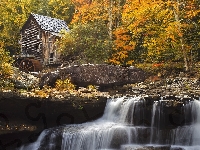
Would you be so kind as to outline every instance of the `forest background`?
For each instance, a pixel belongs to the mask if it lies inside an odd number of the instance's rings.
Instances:
[[[193,69],[195,64],[200,61],[200,0],[44,0],[0,0],[0,7],[1,12],[0,19],[0,71],[1,69],[0,78],[6,78],[11,74],[12,60],[11,56],[20,52],[20,46],[18,42],[20,39],[20,30],[23,25],[31,13],[49,16],[65,20],[70,29],[69,32],[62,32],[63,36],[59,43],[59,51],[61,51],[65,60],[76,61],[80,63],[104,63],[127,66],[134,65],[139,67],[148,68],[156,67],[162,69],[168,67],[175,66],[175,68],[184,68],[186,72]]]

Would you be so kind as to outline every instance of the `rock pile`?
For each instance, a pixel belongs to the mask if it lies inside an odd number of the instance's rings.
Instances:
[[[51,87],[55,87],[56,80],[59,79],[60,79],[60,77],[58,73],[54,72],[49,72],[47,73],[41,76],[43,77],[40,78],[40,82],[39,85],[40,89],[43,88],[44,85],[51,86]]]
[[[39,78],[34,76],[35,75],[31,75],[31,74],[20,71],[18,68],[14,68],[14,72],[12,76],[12,80],[14,84],[15,88],[20,89],[31,89],[37,87],[38,87],[39,82]]]
[[[118,88],[114,91],[113,91],[112,95],[117,95],[115,94],[121,93],[131,95],[141,95],[145,97],[147,96],[150,97],[155,100],[160,99],[160,97],[162,97],[167,100],[173,99],[182,100],[190,98],[199,99],[200,95],[200,79],[196,78],[186,77],[187,76],[182,77],[178,76],[176,77],[169,77],[165,79],[161,79],[154,82],[153,82],[150,80],[145,80],[145,82],[142,82],[134,84],[124,85],[123,87],[119,88]]]

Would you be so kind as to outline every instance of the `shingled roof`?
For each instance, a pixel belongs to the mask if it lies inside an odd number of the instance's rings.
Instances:
[[[69,29],[65,21],[63,20],[58,19],[49,17],[47,16],[40,15],[32,13],[31,13],[28,20],[27,21],[24,25],[21,30],[23,30],[25,27],[28,21],[29,20],[33,18],[34,18],[38,25],[42,30],[48,31],[54,33],[58,33],[63,29],[67,30],[68,31]]]

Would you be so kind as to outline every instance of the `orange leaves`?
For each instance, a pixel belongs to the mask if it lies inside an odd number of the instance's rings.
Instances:
[[[90,0],[72,0],[73,3],[77,6],[81,6],[86,4],[90,4]]]
[[[93,22],[98,22],[103,20],[103,24],[112,31],[114,28],[114,31],[111,37],[113,44],[111,56],[108,62],[115,64],[121,64],[125,65],[140,62],[156,62],[176,60],[176,59],[183,60],[182,52],[184,48],[188,50],[192,48],[187,42],[195,43],[193,41],[199,37],[198,35],[194,38],[192,36],[199,33],[199,18],[198,16],[200,12],[198,0],[180,0],[182,1],[174,0],[125,0],[122,6],[118,1],[112,0],[112,10],[110,1],[104,0],[73,0],[76,7],[76,11],[72,23],[78,23],[85,24]]]
[[[117,55],[115,60],[126,63],[130,58],[129,54],[134,55],[135,53],[135,48],[137,52],[138,50],[140,56],[146,60],[142,61],[156,62],[169,59],[171,60],[176,59],[177,56],[184,57],[179,55],[183,49],[189,49],[186,42],[190,37],[185,36],[189,33],[193,33],[192,29],[195,28],[197,30],[199,20],[195,19],[199,19],[198,14],[200,13],[199,6],[197,1],[191,0],[181,0],[183,1],[169,0],[164,1],[162,0],[126,0],[126,3],[123,7],[122,20],[123,28],[118,28],[114,33],[116,38],[114,42],[115,46],[114,51]],[[118,56],[124,54],[124,51],[126,51],[126,58]],[[192,24],[193,19],[197,22]],[[140,51],[144,51],[144,54],[140,53]],[[139,51],[137,48],[140,48]]]
[[[86,24],[84,23],[92,22],[100,20],[103,21],[103,20],[107,20],[108,15],[107,12],[105,5],[107,4],[103,3],[105,2],[99,3],[96,1],[92,1],[94,2],[90,3],[87,1],[83,0],[82,2],[78,1],[80,2],[76,5],[75,4],[76,13],[74,15],[72,22],[72,24],[77,23],[81,23]]]
[[[111,58],[109,60],[110,63],[119,65],[120,64],[132,65],[132,64],[134,61],[135,60],[130,60],[128,59],[129,55],[129,52],[134,50],[136,43],[131,40],[131,36],[130,32],[126,29],[122,27],[121,28],[117,28],[113,33],[115,36],[113,52],[113,54]]]
[[[113,33],[115,36],[114,45],[115,43],[115,49],[122,49],[128,51],[133,50],[135,46],[135,43],[133,42],[131,42],[131,35],[128,30],[122,27],[123,28],[117,28]]]
[[[173,8],[174,12],[179,18],[179,20],[181,16],[182,19],[191,19],[199,15],[200,11],[199,9],[199,5],[197,1],[193,0],[183,0],[182,2],[176,1],[168,0],[168,6]]]
[[[113,53],[112,58],[109,59],[109,63],[117,65],[120,65],[124,63],[124,61],[128,56],[128,52],[126,51],[119,51],[115,53]]]
[[[163,63],[156,63],[152,64],[152,67],[159,68],[157,67],[162,67],[163,65]]]
[[[194,4],[196,3],[193,2],[188,3],[190,2],[188,2],[187,6],[185,8],[186,12],[185,10],[185,18],[187,18],[191,19],[199,15],[200,13],[200,9],[198,7],[200,6]]]

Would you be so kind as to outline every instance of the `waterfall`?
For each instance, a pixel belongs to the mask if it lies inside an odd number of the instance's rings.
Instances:
[[[44,130],[40,135],[36,142],[33,143],[27,146],[23,146],[19,149],[21,150],[26,149],[24,150],[29,150],[27,149],[31,150],[35,150],[39,149],[40,144],[43,139],[45,138],[46,134],[46,130]]]
[[[158,101],[154,102],[152,111],[152,115],[151,126],[150,141],[150,143],[151,145],[153,141],[154,129],[154,123],[155,119],[156,111],[158,108],[156,108],[157,106],[157,102]]]
[[[200,148],[200,101],[196,100],[192,101],[188,104],[185,106],[185,110],[186,114],[190,113],[187,111],[191,111],[192,124],[190,125],[186,125],[182,127],[178,127],[178,128],[173,130],[172,132],[172,136],[174,139],[174,145],[184,145],[185,147],[185,149],[199,150]],[[187,147],[190,146],[192,147]]]
[[[192,117],[192,124],[190,125],[184,124],[186,125],[173,129],[166,129],[159,128],[162,126],[161,122],[165,121],[163,111],[163,100],[158,101],[154,102],[153,107],[151,104],[151,108],[147,107],[145,99],[141,97],[122,97],[108,100],[104,113],[102,117],[92,122],[82,123],[84,124],[64,125],[59,127],[46,130],[43,131],[36,142],[26,146],[21,147],[20,150],[44,150],[42,149],[51,150],[109,150],[113,149],[128,150],[136,150],[142,147],[149,146],[153,146],[166,145],[173,149],[177,148],[177,147],[188,150],[200,150],[200,102],[196,100],[190,102],[184,105],[183,110],[187,117]],[[146,118],[149,114],[151,117],[150,123]]]

